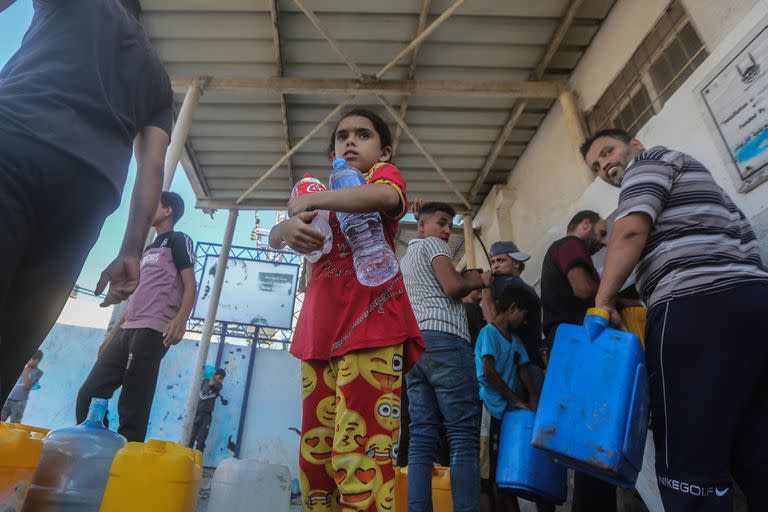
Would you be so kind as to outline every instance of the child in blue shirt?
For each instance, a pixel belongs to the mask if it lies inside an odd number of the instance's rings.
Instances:
[[[502,418],[506,411],[521,408],[536,411],[539,397],[538,391],[534,386],[528,365],[530,360],[523,343],[516,332],[525,322],[529,311],[535,310],[537,298],[529,287],[524,284],[518,285],[513,284],[506,287],[496,299],[497,313],[493,321],[484,327],[480,333],[475,350],[476,371],[480,386],[480,397],[491,416],[490,425],[490,450],[481,450],[489,455],[487,480],[484,484],[483,510],[491,511],[491,495],[496,505],[495,510],[519,511],[516,497],[498,492],[495,485],[496,460],[498,453],[498,438]],[[521,397],[517,384],[518,375],[530,398],[530,403],[526,403]],[[481,462],[481,468],[485,465]]]

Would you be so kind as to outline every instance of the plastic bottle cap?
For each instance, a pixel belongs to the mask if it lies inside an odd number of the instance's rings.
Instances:
[[[598,316],[608,320],[610,319],[610,316],[607,310],[600,308],[594,307],[588,309],[586,315],[589,316],[589,315]]]
[[[332,165],[333,169],[337,170],[344,169],[347,165],[347,163],[345,159],[341,158],[338,158],[333,161]]]
[[[314,177],[313,173],[309,172],[306,172],[303,176],[302,178],[314,178]]]

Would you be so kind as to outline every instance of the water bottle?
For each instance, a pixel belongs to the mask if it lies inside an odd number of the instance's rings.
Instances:
[[[312,220],[311,225],[325,236],[325,241],[323,246],[320,250],[304,255],[309,262],[313,263],[319,260],[322,255],[331,253],[333,241],[332,232],[329,221],[329,212],[326,210],[321,210],[316,217]],[[291,197],[296,197],[301,195],[314,193],[326,190],[326,188],[313,174],[308,172],[295,185],[292,190]]]
[[[360,283],[366,286],[377,286],[386,282],[396,275],[399,269],[397,258],[385,239],[380,214],[376,212],[362,214],[354,213],[336,212],[342,230],[352,250],[355,273]],[[363,185],[366,180],[360,171],[348,165],[346,161],[342,158],[334,160],[329,183],[332,190]]]
[[[87,419],[78,426],[53,430],[44,438],[41,460],[34,477],[23,512],[98,512],[109,477],[110,469],[114,456],[126,443],[126,438],[110,431],[104,427],[102,422],[109,400],[94,398],[91,403]]]

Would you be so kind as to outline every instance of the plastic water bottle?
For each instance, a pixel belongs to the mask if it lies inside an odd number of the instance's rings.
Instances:
[[[322,255],[330,253],[332,249],[333,239],[329,219],[329,212],[326,210],[321,210],[311,223],[312,227],[316,229],[325,236],[325,242],[321,249],[308,254],[304,255],[307,260],[313,263],[319,260]],[[326,190],[326,188],[313,174],[308,172],[295,185],[292,190],[291,197],[296,197],[301,195],[314,193]]]
[[[354,213],[336,212],[342,230],[352,250],[355,272],[360,283],[367,286],[377,286],[386,282],[396,275],[399,269],[397,258],[385,238],[380,214],[376,212],[362,214]],[[366,180],[360,171],[348,165],[344,159],[336,159],[333,163],[333,169],[329,181],[332,190],[363,185]]]
[[[28,512],[98,512],[109,477],[111,464],[115,455],[126,443],[126,438],[110,431],[104,427],[102,422],[109,400],[94,398],[91,403],[87,419],[78,426],[53,430],[44,439],[41,459],[33,480],[23,511]]]

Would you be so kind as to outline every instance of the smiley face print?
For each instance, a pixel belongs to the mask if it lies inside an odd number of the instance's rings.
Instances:
[[[319,401],[316,410],[317,417],[321,424],[332,429],[334,426],[336,412],[337,396],[329,396]]]
[[[316,427],[308,431],[302,436],[300,449],[302,457],[310,463],[319,465],[326,464],[331,458],[334,439],[333,429],[325,427]]]
[[[393,442],[391,436],[382,434],[379,434],[371,437],[366,444],[364,454],[372,458],[379,464],[390,464],[392,461],[392,450]]]
[[[402,384],[403,361],[401,344],[396,346],[385,347],[359,354],[358,361],[360,375],[370,384],[377,389],[387,391],[392,391],[400,388]]]
[[[329,364],[324,367],[323,372],[323,379],[328,388],[332,390],[336,390],[336,376],[333,367]]]
[[[360,414],[353,410],[348,408],[340,412],[337,409],[337,417],[335,430],[335,434],[333,440],[333,451],[341,453],[348,453],[356,450],[365,445],[366,440],[367,430],[365,421]]]
[[[401,402],[400,397],[392,393],[388,393],[381,396],[375,405],[374,415],[378,424],[385,429],[390,431],[394,431],[400,428],[401,406]]]
[[[357,354],[351,353],[343,356],[335,362],[336,376],[336,385],[339,386],[345,385],[356,379],[359,374],[359,371],[357,359]]]
[[[332,512],[337,509],[336,503],[338,498],[326,490],[318,489],[310,489],[310,484],[308,479],[303,471],[299,469],[299,478],[303,504],[305,511],[314,512]]]
[[[302,379],[301,383],[302,389],[302,397],[304,401],[310,396],[315,389],[317,384],[317,375],[314,369],[306,362],[302,361],[301,366],[301,375]]]
[[[390,480],[381,487],[376,496],[376,505],[379,512],[393,512],[395,508],[395,503],[394,488],[395,482],[394,480]]]
[[[341,496],[341,503],[357,510],[368,510],[376,497],[373,492],[382,484],[382,473],[375,460],[362,454],[352,453],[335,457],[333,461],[334,479],[339,489]]]

